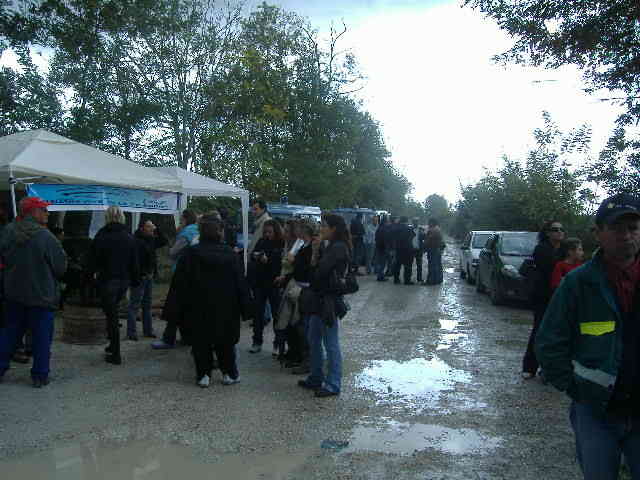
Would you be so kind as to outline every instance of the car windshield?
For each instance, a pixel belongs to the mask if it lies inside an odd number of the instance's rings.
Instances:
[[[487,241],[492,235],[493,234],[475,234],[473,237],[472,244],[472,248],[475,249],[480,249],[484,247]]]
[[[502,239],[500,252],[502,255],[521,256],[531,256],[537,243],[537,234],[533,232],[523,233],[505,234]]]

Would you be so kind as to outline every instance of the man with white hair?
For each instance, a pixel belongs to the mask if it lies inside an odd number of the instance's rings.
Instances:
[[[104,312],[107,319],[107,330],[110,343],[105,350],[107,354],[105,358],[105,362],[117,365],[121,364],[119,319],[118,314],[119,305],[130,287],[137,288],[141,282],[141,278],[137,244],[134,238],[127,230],[124,214],[118,206],[110,206],[105,213],[105,226],[98,231],[91,245],[88,258],[88,269],[91,274],[96,276],[98,290]]]

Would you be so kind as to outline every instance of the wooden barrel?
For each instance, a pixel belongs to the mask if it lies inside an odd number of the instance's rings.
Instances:
[[[101,345],[106,343],[106,319],[101,309],[93,307],[87,307],[66,305],[62,315],[63,323],[63,330],[62,341],[69,344],[90,345]]]

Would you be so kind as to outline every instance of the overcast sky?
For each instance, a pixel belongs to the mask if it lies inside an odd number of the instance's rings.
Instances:
[[[440,193],[453,202],[458,198],[459,184],[476,181],[482,174],[484,167],[494,168],[499,165],[503,154],[522,159],[531,145],[533,129],[542,125],[541,112],[546,109],[560,126],[567,131],[588,121],[593,129],[592,155],[596,154],[606,141],[620,110],[584,93],[579,71],[569,68],[554,72],[511,65],[507,68],[493,64],[491,57],[508,49],[513,43],[493,22],[474,10],[460,7],[460,1],[396,0],[282,0],[271,2],[306,17],[321,32],[326,32],[331,22],[345,22],[349,30],[343,45],[354,52],[367,79],[362,95],[366,107],[381,124],[393,161],[415,186],[414,197],[420,201],[432,193]]]
[[[485,168],[497,168],[503,155],[523,159],[531,145],[533,129],[542,125],[541,112],[546,109],[563,130],[568,130],[589,122],[593,131],[592,155],[597,155],[612,129],[620,110],[596,98],[610,96],[607,92],[592,96],[583,93],[579,70],[570,68],[548,71],[511,65],[506,68],[493,64],[491,57],[508,49],[513,43],[493,22],[474,10],[460,7],[460,0],[273,0],[269,1],[309,19],[322,36],[327,34],[332,21],[338,25],[344,21],[349,28],[341,47],[351,49],[358,59],[362,71],[367,77],[360,95],[367,109],[380,122],[394,163],[414,185],[413,197],[420,201],[433,192],[443,195],[453,203],[458,197],[459,185],[477,181]],[[247,0],[248,9],[260,4],[260,0]]]

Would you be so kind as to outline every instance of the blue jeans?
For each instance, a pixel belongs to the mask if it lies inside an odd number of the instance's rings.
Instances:
[[[339,342],[339,320],[337,319],[332,327],[326,326],[321,317],[315,314],[308,315],[308,340],[310,348],[310,366],[311,372],[307,380],[308,385],[321,386],[327,390],[335,393],[339,393],[341,389],[342,363],[342,357]],[[323,370],[324,358],[323,345],[328,361],[328,372],[325,377]]]
[[[377,250],[375,256],[375,271],[378,280],[383,280],[385,275],[385,269],[387,264],[387,260],[388,256],[384,251]]]
[[[364,243],[365,257],[365,265],[367,274],[369,274],[373,271],[374,267],[374,258],[376,249],[375,248],[375,244],[370,244]]]
[[[442,248],[431,248],[426,250],[428,262],[428,271],[426,283],[431,285],[443,283],[442,252]]]
[[[621,460],[621,454],[624,454],[634,480],[640,480],[640,417],[616,416],[595,412],[591,406],[572,401],[570,409],[570,420],[575,434],[577,458],[583,472],[584,480],[613,480],[618,479]]]
[[[9,367],[9,363],[19,338],[23,336],[28,327],[32,333],[33,365],[31,371],[32,379],[47,380],[50,370],[51,345],[54,333],[54,313],[51,309],[40,307],[30,307],[14,302],[6,301],[6,327],[0,330],[0,375],[4,374]]]
[[[130,288],[130,298],[128,310],[127,329],[127,336],[136,336],[136,318],[141,306],[142,308],[142,317],[143,335],[149,335],[153,334],[151,310],[152,305],[153,279],[150,277],[144,277],[138,287]]]

